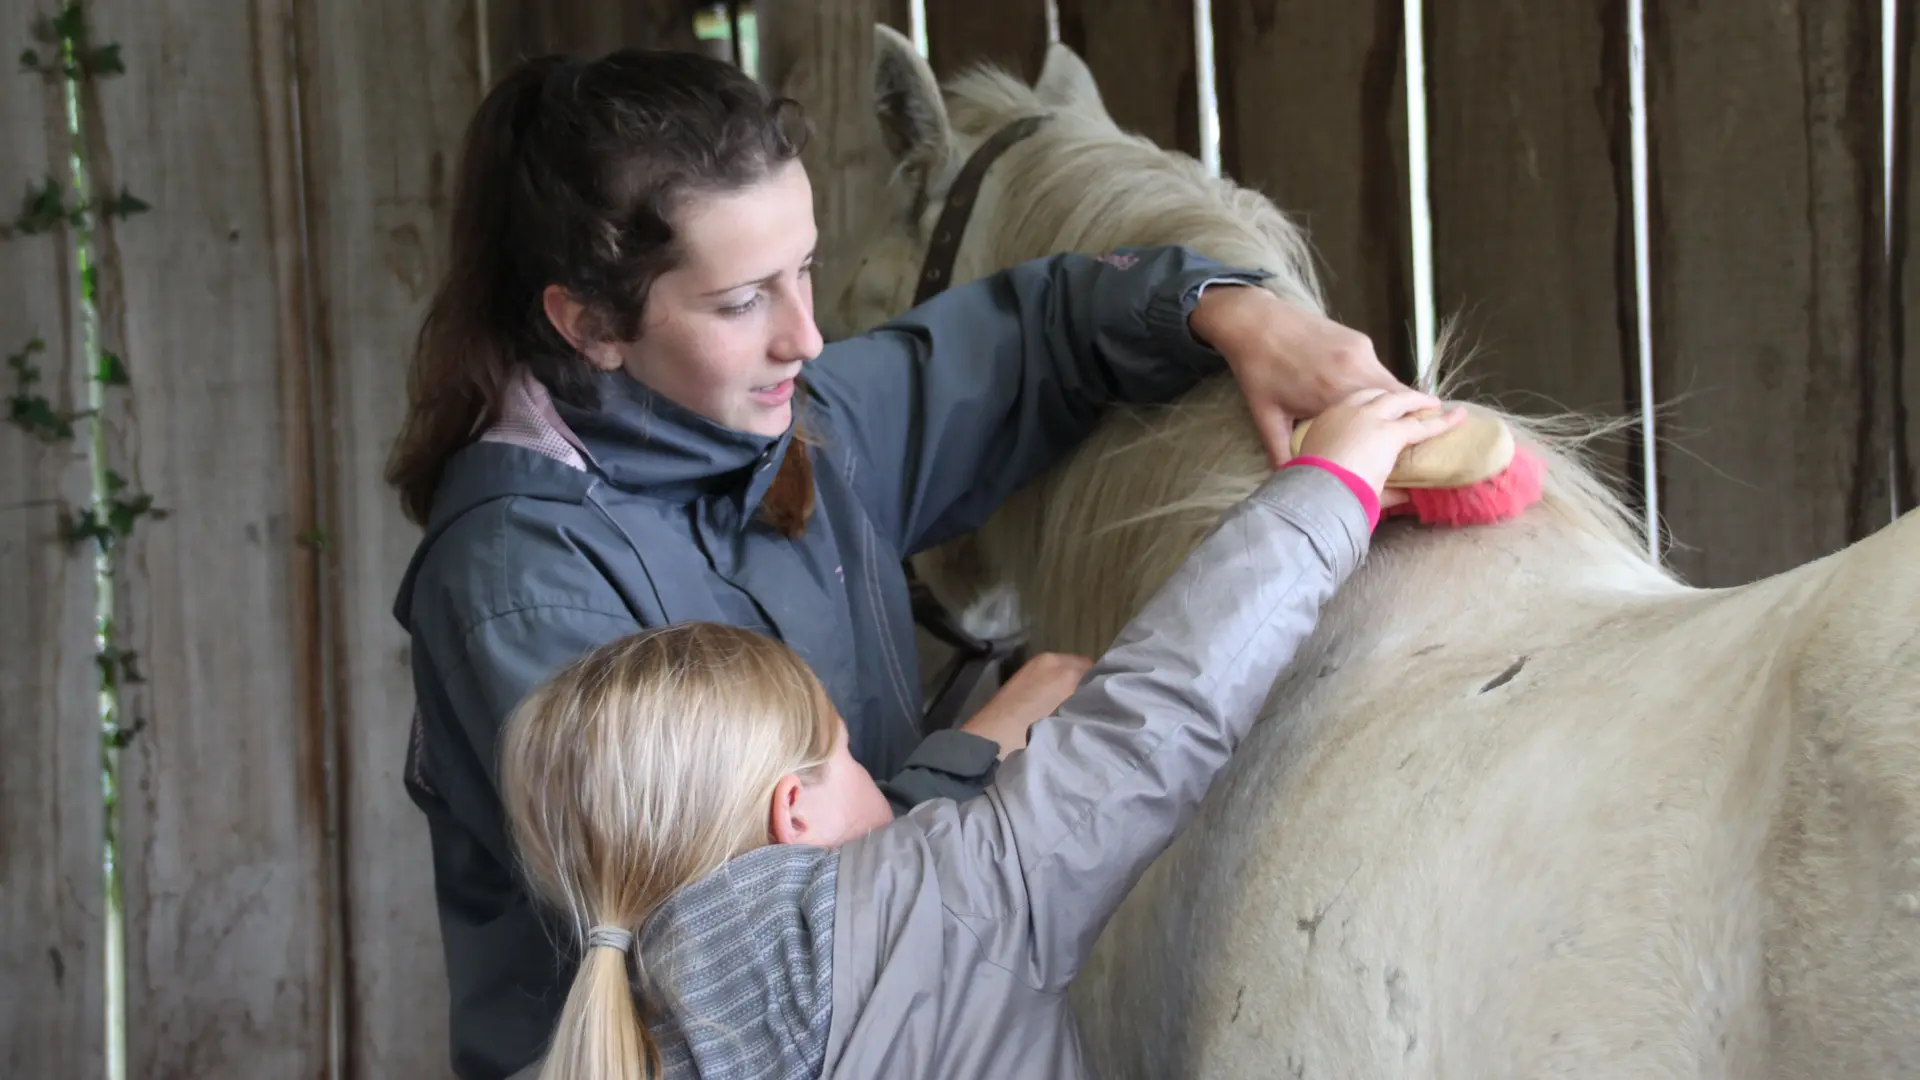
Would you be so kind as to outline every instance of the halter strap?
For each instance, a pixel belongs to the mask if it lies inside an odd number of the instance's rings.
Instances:
[[[922,719],[922,733],[950,728],[964,719],[959,712],[975,695],[985,679],[1021,665],[1027,657],[1024,634],[996,640],[983,639],[968,633],[916,574],[909,560],[903,560],[915,623],[957,652],[937,679],[935,691]],[[1034,134],[1049,117],[1032,114],[1000,128],[969,157],[949,189],[924,260],[912,306],[917,307],[950,285],[957,255],[985,173],[1008,148]]]
[[[981,183],[987,170],[1008,148],[1030,136],[1049,118],[1044,115],[1033,115],[1016,120],[997,131],[971,155],[949,189],[924,260],[912,306],[917,307],[950,285],[957,254]]]

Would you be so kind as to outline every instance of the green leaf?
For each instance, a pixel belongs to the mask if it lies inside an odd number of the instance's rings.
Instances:
[[[84,40],[86,31],[84,15],[81,3],[76,0],[69,0],[69,3],[56,14],[50,22],[58,38],[62,40],[73,41]]]
[[[106,213],[110,216],[125,218],[150,210],[152,206],[131,194],[123,187],[120,193],[106,201]]]
[[[130,385],[130,374],[123,360],[117,353],[103,350],[96,375],[96,381],[106,386],[123,386]]]
[[[117,43],[111,43],[91,51],[85,58],[82,65],[88,74],[95,76],[111,76],[125,73],[125,68],[120,55],[121,46]]]

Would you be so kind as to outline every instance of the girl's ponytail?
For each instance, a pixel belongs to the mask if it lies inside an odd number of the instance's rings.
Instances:
[[[730,625],[693,621],[639,631],[590,650],[531,691],[509,718],[499,741],[500,783],[511,843],[534,898],[562,917],[585,948],[540,1074],[543,1080],[660,1080],[662,1052],[646,1027],[653,1008],[672,999],[653,993],[640,968],[639,929],[677,890],[719,869],[727,860],[768,843],[768,796],[785,774],[813,775],[833,754],[843,727],[822,686],[797,653],[773,638]]]
[[[665,1072],[658,1045],[639,1014],[626,964],[632,947],[632,932],[607,925],[594,928],[556,1027],[551,1047],[540,1074],[541,1080],[657,1080]]]

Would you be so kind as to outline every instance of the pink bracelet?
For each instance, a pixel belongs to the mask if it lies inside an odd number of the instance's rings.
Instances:
[[[1366,515],[1370,532],[1376,527],[1380,519],[1381,511],[1379,497],[1370,485],[1349,470],[1327,459],[1315,456],[1301,456],[1289,460],[1283,468],[1303,465],[1318,467],[1330,473],[1343,482],[1361,503]]]

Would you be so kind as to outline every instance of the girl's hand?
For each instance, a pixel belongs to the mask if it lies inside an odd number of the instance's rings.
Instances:
[[[1401,452],[1409,446],[1425,441],[1459,424],[1467,414],[1459,407],[1424,418],[1417,413],[1444,408],[1437,398],[1413,391],[1386,391],[1365,388],[1350,395],[1339,404],[1317,417],[1303,440],[1300,454],[1324,458],[1349,470],[1371,486],[1380,496]]]
[[[960,730],[997,742],[1001,748],[998,756],[1002,759],[1026,745],[1028,729],[1035,723],[1054,713],[1078,688],[1080,682],[1093,663],[1092,659],[1071,654],[1039,653],[1027,660],[980,710],[960,726]]]

